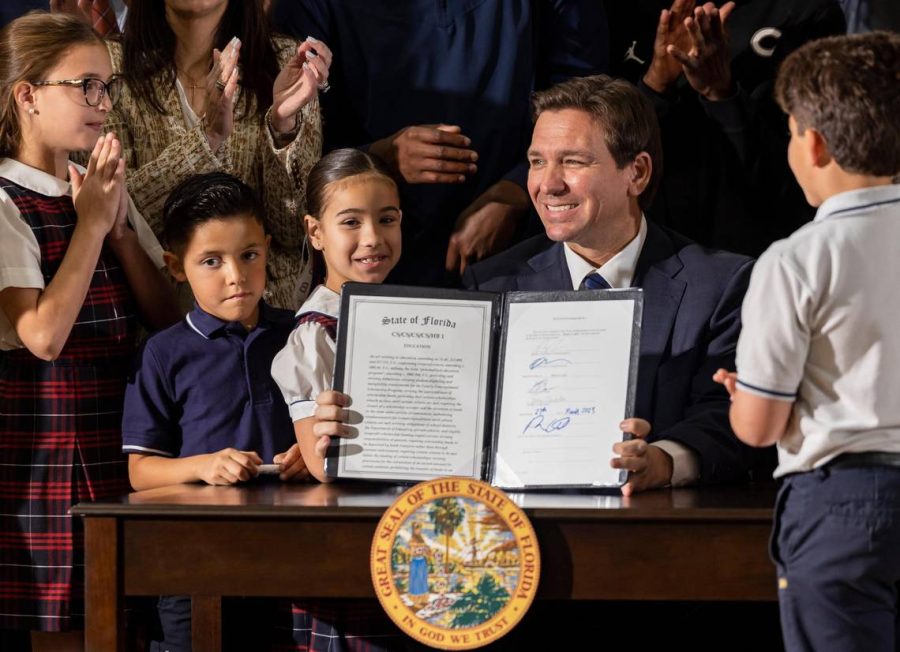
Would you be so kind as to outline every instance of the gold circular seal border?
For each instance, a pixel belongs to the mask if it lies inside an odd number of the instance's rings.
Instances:
[[[540,555],[536,535],[525,513],[502,491],[482,481],[456,477],[446,477],[419,483],[401,494],[385,512],[378,524],[372,543],[370,557],[370,569],[375,592],[384,610],[399,629],[419,642],[435,648],[447,650],[467,650],[482,647],[499,639],[515,627],[528,610],[535,596],[540,576]],[[475,500],[487,507],[501,518],[513,534],[520,551],[520,575],[517,587],[507,605],[486,622],[473,627],[456,629],[435,626],[416,616],[402,601],[393,580],[391,565],[391,555],[395,539],[401,527],[410,515],[424,504],[444,497],[457,497]]]

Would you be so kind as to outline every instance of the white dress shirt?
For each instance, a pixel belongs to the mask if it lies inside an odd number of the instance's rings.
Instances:
[[[625,247],[600,267],[596,267],[572,250],[567,242],[563,248],[574,291],[578,290],[586,276],[598,272],[613,289],[623,289],[632,287],[636,268],[646,238],[647,228],[646,218],[642,216],[638,233]],[[687,447],[677,442],[668,440],[660,440],[652,444],[667,453],[673,460],[672,486],[683,486],[695,482],[699,477],[699,462],[695,453]]]

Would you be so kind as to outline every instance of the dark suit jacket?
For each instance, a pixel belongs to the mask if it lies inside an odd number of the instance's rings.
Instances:
[[[651,441],[666,439],[676,441],[693,450],[699,456],[701,480],[705,483],[748,480],[758,457],[734,436],[728,418],[730,402],[725,389],[711,380],[718,367],[734,369],[735,350],[741,326],[740,317],[741,303],[749,281],[753,260],[740,255],[705,249],[680,235],[648,222],[647,236],[638,261],[633,285],[644,290],[644,302],[635,415],[652,423]],[[554,243],[541,234],[501,254],[468,268],[463,281],[468,288],[491,291],[547,291],[573,288],[561,243]]]

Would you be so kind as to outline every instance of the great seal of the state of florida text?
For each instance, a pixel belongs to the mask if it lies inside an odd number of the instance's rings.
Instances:
[[[502,491],[478,480],[450,477],[419,483],[406,491],[386,510],[378,525],[371,547],[371,572],[376,594],[386,612],[402,631],[418,641],[433,647],[448,650],[467,650],[487,645],[509,632],[526,613],[536,593],[540,572],[540,555],[535,533],[524,512]]]

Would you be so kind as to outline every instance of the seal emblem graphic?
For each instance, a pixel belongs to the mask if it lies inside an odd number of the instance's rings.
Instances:
[[[481,647],[500,638],[513,628],[526,613],[536,593],[540,571],[539,549],[533,529],[524,512],[501,491],[483,482],[464,478],[443,478],[418,484],[404,492],[384,514],[374,536],[371,551],[371,572],[376,593],[385,611],[401,630],[418,641],[439,649],[466,650]]]

